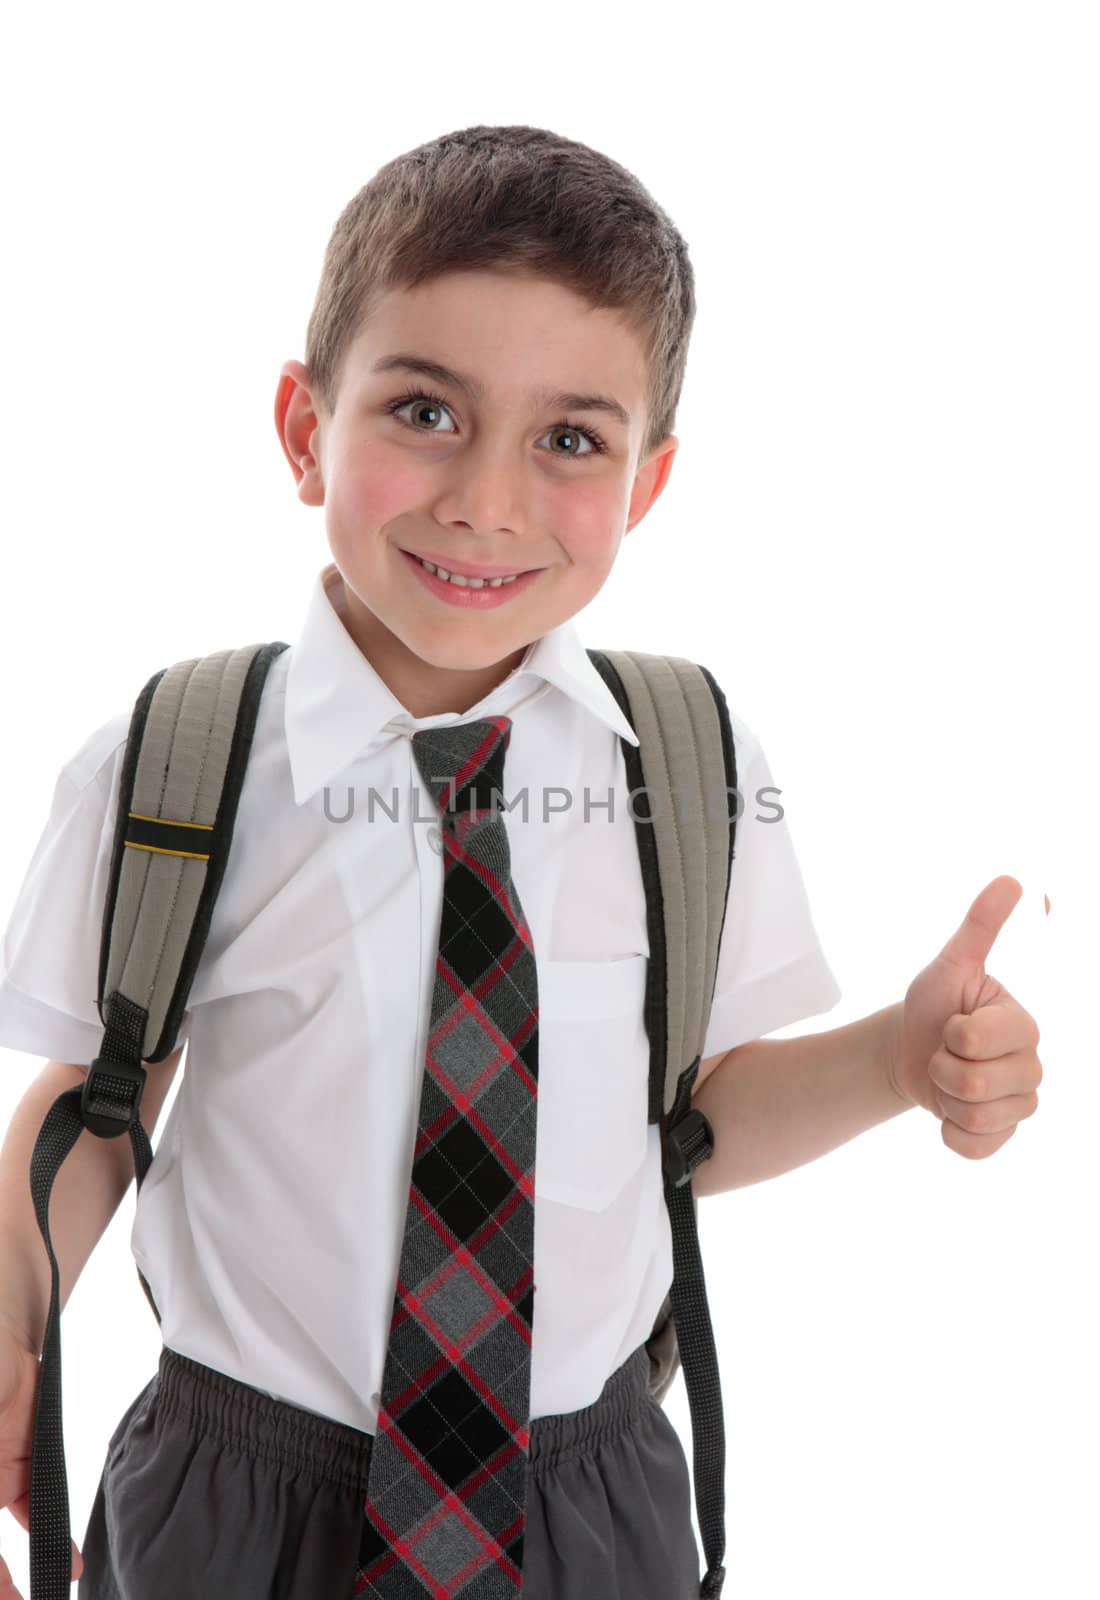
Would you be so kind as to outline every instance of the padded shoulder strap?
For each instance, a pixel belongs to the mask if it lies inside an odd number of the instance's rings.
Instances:
[[[134,706],[123,767],[111,869],[104,910],[97,1005],[105,1028],[122,1031],[140,1059],[160,1062],[174,1047],[225,869],[262,691],[271,663],[289,645],[277,641],[218,652],[163,668],[149,680]]]
[[[650,1123],[672,1110],[684,1071],[700,1058],[709,1020],[734,849],[737,810],[735,757],[729,713],[723,693],[706,668],[682,658],[634,652],[589,650],[588,655],[613,693],[639,738],[639,748],[622,739],[646,894],[650,957],[647,977],[646,1020],[651,1042]]]

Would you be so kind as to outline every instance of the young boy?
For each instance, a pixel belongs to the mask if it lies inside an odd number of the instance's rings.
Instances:
[[[274,662],[263,694],[227,871],[179,1040],[191,1042],[187,1071],[138,1200],[132,1247],[161,1311],[162,1362],[115,1429],[83,1546],[80,1600],[307,1597],[523,1594],[533,1600],[689,1600],[701,1582],[685,1450],[647,1385],[646,1341],[673,1277],[657,1126],[647,1125],[646,910],[621,746],[638,738],[586,655],[572,620],[608,579],[621,541],[665,489],[678,442],[672,431],[694,313],[692,272],[682,237],[634,177],[604,155],[540,129],[476,127],[433,141],[385,165],[343,212],[330,241],[302,362],[283,366],[275,406],[278,434],[304,504],[323,508],[332,561],[317,576],[298,640]],[[504,795],[529,797],[506,815],[511,877],[538,962],[538,1110],[528,1459],[521,1570],[502,1559],[440,1583],[371,1544],[364,1521],[410,1197],[449,841],[414,756],[414,733],[508,718]],[[816,936],[788,831],[764,790],[772,778],[757,739],[733,714],[741,816],[710,1022],[694,1098],[714,1128],[715,1152],[692,1179],[701,1196],[784,1171],[917,1103],[942,1118],[946,1141],[967,1156],[995,1149],[1033,1109],[1039,1072],[1034,1023],[980,968],[1020,886],[997,878],[903,1002],[835,1031],[780,1043],[760,1036],[832,1007],[840,995]],[[103,1035],[92,995],[129,707],[93,734],[66,764],[2,946],[0,1045],[53,1057],[40,1093],[20,1106],[3,1157],[2,1339],[0,1437],[29,1437],[34,1373],[50,1293],[46,1257],[25,1189],[32,1138],[55,1095],[81,1078]],[[64,1299],[130,1178],[128,1141],[82,1138],[58,1180],[53,1212]],[[153,1127],[180,1051],[149,1072],[141,1116]],[[13,1510],[27,1476],[0,1460]]]

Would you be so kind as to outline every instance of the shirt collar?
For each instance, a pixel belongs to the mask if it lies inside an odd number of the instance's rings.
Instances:
[[[303,804],[362,753],[379,734],[411,734],[415,729],[493,714],[506,714],[551,688],[557,689],[631,744],[640,742],[615,698],[592,663],[570,619],[534,640],[512,672],[469,711],[414,719],[361,652],[344,625],[345,604],[342,578],[334,562],[327,564],[316,577],[297,642],[291,650],[286,684],[285,729],[296,804]]]

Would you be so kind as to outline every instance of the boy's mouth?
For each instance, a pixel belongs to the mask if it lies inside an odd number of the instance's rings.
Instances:
[[[509,581],[533,569],[517,569],[500,565],[477,564],[405,550],[405,554],[412,556],[428,569],[448,581],[456,581],[456,585],[477,587],[482,583],[498,584],[502,581]]]
[[[403,549],[402,555],[421,583],[440,598],[452,603],[480,609],[492,607],[514,597],[529,586],[543,569],[509,569],[491,566],[474,569],[465,564],[466,571],[458,571]]]

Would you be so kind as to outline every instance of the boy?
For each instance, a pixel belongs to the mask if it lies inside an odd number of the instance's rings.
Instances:
[[[304,504],[323,508],[333,561],[320,573],[297,645],[277,658],[264,691],[226,875],[180,1040],[192,1040],[188,1071],[139,1198],[133,1246],[162,1313],[162,1364],[114,1432],[83,1548],[80,1600],[141,1596],[492,1595],[521,1592],[530,1600],[683,1600],[700,1592],[686,1456],[663,1410],[649,1398],[644,1344],[673,1277],[656,1126],[646,1126],[646,913],[620,743],[637,737],[586,657],[570,621],[607,580],[621,541],[665,488],[678,443],[672,431],[694,311],[691,267],[680,234],[632,176],[606,157],[540,129],[478,127],[436,140],[384,166],[336,223],[301,362],[283,366],[274,406],[279,437]],[[385,1548],[371,1459],[389,1404],[413,1167],[433,1012],[445,861],[462,852],[439,825],[415,739],[477,723],[507,743],[504,791],[532,802],[507,814],[512,917],[538,958],[537,1237],[523,1520],[477,1530],[492,1554],[443,1582],[425,1576],[425,1546]],[[756,821],[754,799],[771,777],[753,734],[734,716],[742,816],[708,1033],[694,1099],[713,1127],[716,1149],[692,1179],[700,1196],[781,1172],[918,1103],[942,1118],[945,1141],[964,1155],[988,1154],[1036,1106],[1035,1023],[981,969],[1020,886],[999,877],[901,1002],[834,1032],[778,1042],[760,1035],[831,1007],[840,995],[819,947],[786,827]],[[68,763],[4,942],[0,1043],[56,1057],[32,1124],[96,1054],[102,1032],[90,993],[128,711],[102,727]],[[6,1369],[14,1373],[0,1419],[23,1429],[48,1294],[43,1247],[24,1192],[31,1144],[20,1137],[4,1149]],[[63,1167],[53,1211],[67,1294],[94,1241],[86,1210],[93,1159],[112,1211],[129,1175],[98,1142],[91,1159]],[[142,1117],[154,1120],[179,1052],[150,1074]],[[395,793],[428,803],[373,813]]]

